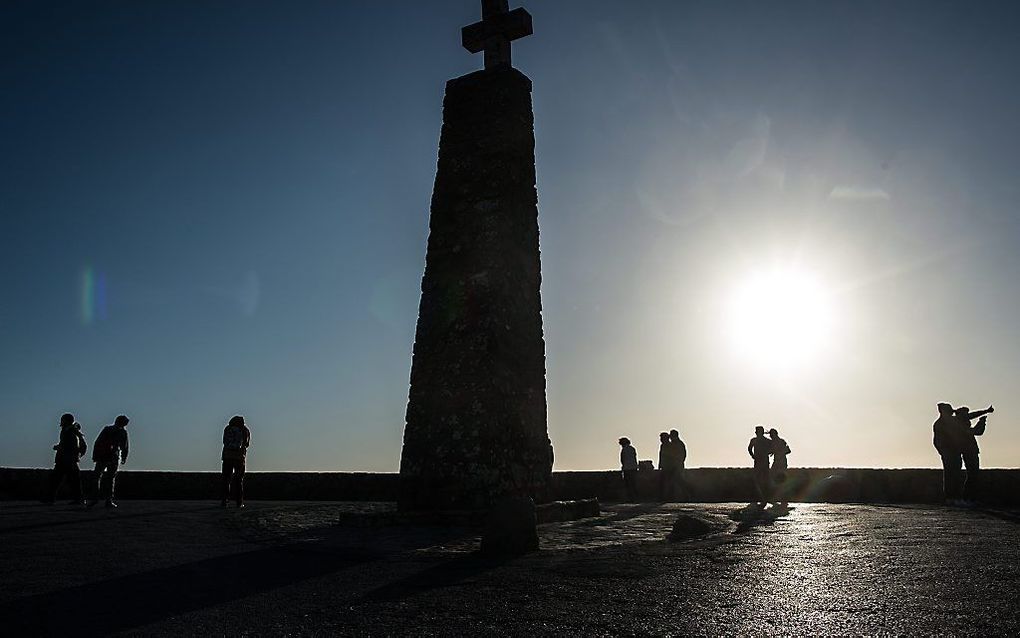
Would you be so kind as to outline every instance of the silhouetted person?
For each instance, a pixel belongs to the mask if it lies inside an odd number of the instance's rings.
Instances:
[[[685,477],[685,464],[687,456],[687,449],[685,443],[681,440],[677,429],[672,429],[669,434],[670,444],[670,451],[673,456],[675,468],[673,478],[673,482],[674,486],[679,487],[681,495],[685,498],[689,498],[689,491]]]
[[[971,413],[967,407],[958,407],[955,414],[958,421],[958,425],[962,442],[961,446],[962,460],[966,470],[966,477],[963,490],[963,498],[970,503],[978,500],[980,484],[979,448],[976,437],[984,434],[988,414],[994,412],[994,407],[990,405],[988,409]],[[978,419],[978,423],[972,427],[970,422],[974,419]]]
[[[947,503],[955,505],[962,499],[963,492],[962,473],[962,454],[964,438],[958,419],[954,415],[953,406],[947,403],[937,403],[939,417],[933,424],[933,444],[940,455],[943,467],[943,486],[944,498]]]
[[[767,506],[771,493],[771,487],[769,457],[772,452],[772,444],[764,435],[764,426],[755,426],[755,436],[750,440],[747,450],[753,461],[753,475],[755,488],[759,506],[763,508]]]
[[[128,436],[126,428],[130,420],[126,415],[118,415],[112,425],[105,426],[98,436],[94,444],[92,458],[95,463],[94,476],[94,485],[96,492],[96,500],[92,501],[92,506],[100,499],[105,499],[106,508],[116,508],[117,504],[114,499],[115,493],[116,476],[120,465],[126,462],[129,450]]]
[[[774,428],[769,430],[771,442],[773,458],[771,470],[771,478],[774,486],[778,486],[784,484],[786,480],[786,473],[788,466],[787,455],[791,453],[791,449],[785,440],[779,437],[778,431]],[[784,500],[780,504],[784,507],[788,506],[788,502]]]
[[[246,463],[246,452],[250,444],[251,435],[243,416],[235,415],[229,421],[223,432],[222,475],[222,495],[221,506],[226,508],[232,489],[237,507],[244,508],[243,482]]]
[[[659,497],[660,501],[669,501],[673,499],[674,486],[675,464],[671,448],[669,433],[665,432],[660,432],[660,438],[659,459],[658,463],[659,469]]]
[[[628,502],[637,502],[636,477],[638,466],[637,452],[628,438],[623,437],[618,440],[621,447],[621,467],[626,495]]]
[[[56,494],[65,478],[70,481],[72,496],[71,504],[83,504],[81,477],[79,465],[79,460],[86,452],[87,446],[73,415],[69,413],[61,415],[60,424],[60,432],[58,444],[52,447],[55,451],[55,465],[50,475],[44,502],[51,504],[55,503]]]

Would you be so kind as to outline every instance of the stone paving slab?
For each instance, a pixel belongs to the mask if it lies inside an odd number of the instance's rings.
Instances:
[[[391,504],[251,502],[246,510],[221,510],[216,503],[188,501],[126,501],[116,510],[47,507],[31,503],[0,503],[0,624],[6,635],[467,635],[699,635],[1018,634],[1020,517],[1016,511],[861,505],[796,505],[775,516],[748,516],[742,504],[680,505],[609,505],[601,517],[539,526],[543,551],[513,560],[488,560],[476,554],[478,530],[433,526],[356,526],[337,522],[386,510]],[[708,533],[678,543],[665,540],[677,516],[695,517]]]

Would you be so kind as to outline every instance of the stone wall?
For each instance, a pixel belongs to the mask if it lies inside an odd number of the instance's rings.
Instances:
[[[941,471],[932,469],[832,469],[803,468],[789,470],[790,502],[936,503],[941,500]],[[297,472],[291,473],[249,472],[246,479],[246,495],[253,500],[328,500],[393,501],[397,499],[398,474]],[[118,498],[177,499],[219,499],[219,474],[214,472],[161,472],[125,471],[118,474]],[[699,502],[748,502],[752,499],[751,470],[744,468],[697,468],[686,472],[693,499]],[[552,476],[548,497],[557,501],[596,497],[604,503],[622,500],[623,491],[619,473],[611,471],[586,471],[582,472],[556,472]],[[34,500],[40,497],[49,470],[0,468],[0,500]],[[1020,506],[1020,470],[1014,469],[983,470],[984,491],[989,503],[1007,506]],[[647,502],[657,499],[658,471],[638,472],[639,496]]]

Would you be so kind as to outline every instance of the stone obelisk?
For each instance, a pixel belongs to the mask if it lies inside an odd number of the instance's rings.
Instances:
[[[511,66],[510,41],[532,34],[531,16],[522,7],[509,12],[507,0],[483,0],[483,20],[462,29],[463,46],[472,52],[484,51],[484,69],[447,82],[437,169],[431,206],[428,244],[414,348],[400,470],[399,507],[403,510],[481,509],[507,498],[541,498],[551,473],[551,449],[547,433],[545,367],[540,291],[540,261],[531,80]]]

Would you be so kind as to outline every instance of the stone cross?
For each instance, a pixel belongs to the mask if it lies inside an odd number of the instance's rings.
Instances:
[[[511,64],[511,41],[533,34],[531,15],[525,9],[521,8],[510,11],[508,7],[508,0],[482,0],[482,21],[470,25],[462,28],[462,45],[473,54],[484,50],[484,69],[510,68]]]

